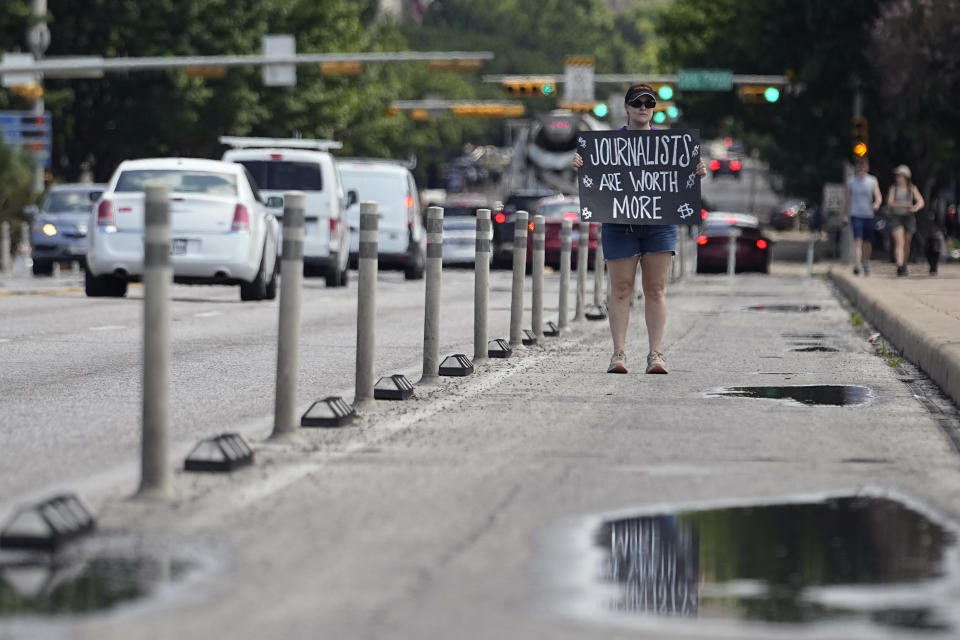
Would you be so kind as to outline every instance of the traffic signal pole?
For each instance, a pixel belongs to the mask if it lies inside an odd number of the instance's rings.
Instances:
[[[34,22],[27,32],[27,40],[31,50],[38,61],[42,58],[50,44],[50,33],[46,23],[47,13],[47,0],[32,0],[31,8]],[[36,117],[43,117],[45,106],[43,94],[43,74],[39,72],[36,76],[37,89],[32,105],[32,114]],[[45,184],[44,175],[45,170],[43,162],[35,159],[32,186],[32,193],[37,194],[43,193]]]

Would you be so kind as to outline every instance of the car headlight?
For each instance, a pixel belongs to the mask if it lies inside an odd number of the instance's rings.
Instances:
[[[57,234],[57,229],[55,225],[51,223],[45,223],[42,227],[42,231],[45,235],[49,236],[53,236]]]

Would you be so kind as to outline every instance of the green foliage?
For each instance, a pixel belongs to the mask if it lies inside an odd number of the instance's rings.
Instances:
[[[889,367],[895,368],[903,363],[904,359],[900,352],[887,346],[886,342],[884,340],[880,340],[875,347],[875,354],[884,360]]]
[[[884,0],[768,0],[764,2],[740,2],[736,0],[678,0],[663,11],[657,32],[664,38],[662,57],[674,69],[699,67],[731,69],[739,74],[794,74],[799,93],[784,92],[778,104],[741,104],[734,93],[688,93],[679,97],[688,125],[701,127],[705,136],[730,135],[744,137],[750,147],[758,148],[774,172],[783,176],[784,191],[818,201],[823,183],[841,179],[843,162],[849,158],[849,134],[855,77],[867,77],[869,30]]]
[[[15,223],[26,220],[22,213],[24,207],[31,202],[32,174],[31,162],[25,152],[15,150],[0,144],[0,221]],[[15,237],[17,230],[13,229],[11,235]]]
[[[864,325],[864,320],[862,315],[858,311],[854,311],[850,313],[850,318],[851,324],[855,327],[859,327]]]

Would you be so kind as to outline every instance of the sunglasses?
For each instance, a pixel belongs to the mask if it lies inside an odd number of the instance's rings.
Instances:
[[[649,99],[637,99],[630,102],[629,105],[636,108],[644,107],[648,109],[653,109],[656,105],[656,101],[648,98]]]

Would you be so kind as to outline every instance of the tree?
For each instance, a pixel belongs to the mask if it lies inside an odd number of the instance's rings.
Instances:
[[[727,68],[739,73],[783,75],[789,71],[795,78],[797,92],[785,91],[777,104],[741,104],[732,92],[714,95],[685,93],[679,96],[687,124],[702,127],[705,137],[722,134],[742,136],[768,160],[772,170],[782,176],[784,190],[814,201],[819,200],[822,183],[842,179],[842,166],[849,158],[849,136],[856,77],[865,78],[869,68],[866,53],[871,26],[884,0],[832,0],[741,2],[734,0],[678,0],[663,11],[657,30],[664,39],[661,58],[675,69],[690,67]]]
[[[875,148],[881,149],[887,168],[904,162],[913,168],[913,180],[922,186],[929,201],[932,186],[938,181],[954,181],[960,161],[960,153],[954,133],[960,129],[960,105],[955,101],[960,92],[960,49],[957,45],[957,20],[960,15],[960,0],[896,0],[885,5],[871,28],[869,94],[872,98],[873,110],[880,116],[871,123],[871,137]]]
[[[32,201],[32,167],[31,160],[24,151],[8,147],[0,143],[0,222],[9,222],[14,228],[11,237],[11,242],[16,236],[18,231],[16,223],[26,220],[23,214],[24,207]]]

